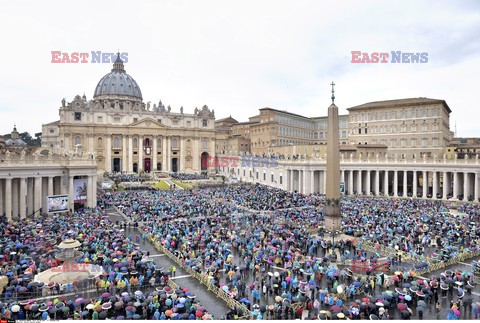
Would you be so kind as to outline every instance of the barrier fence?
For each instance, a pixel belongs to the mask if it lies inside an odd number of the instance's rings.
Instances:
[[[229,308],[234,309],[243,313],[243,316],[238,319],[254,319],[250,312],[250,310],[243,304],[234,299],[223,290],[209,281],[208,278],[203,276],[189,267],[184,265],[181,259],[176,256],[172,253],[160,243],[152,238],[146,231],[139,227],[138,229],[142,234],[146,234],[148,240],[154,245],[156,249],[163,253],[180,267],[184,270],[190,275],[199,281],[199,282],[207,287],[207,290],[212,292],[218,297],[222,299],[226,303]],[[170,282],[174,283],[173,281],[169,280],[169,284]]]

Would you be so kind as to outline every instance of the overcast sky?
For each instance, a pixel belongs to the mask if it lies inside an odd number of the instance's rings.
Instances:
[[[452,110],[451,131],[457,125],[458,136],[479,136],[480,105],[478,97],[480,64],[480,1],[329,1],[205,1],[77,1],[2,1],[0,24],[2,44],[0,82],[0,133],[9,133],[15,122],[19,131],[40,132],[42,124],[57,120],[62,98],[71,101],[76,94],[85,95],[90,100],[99,79],[111,70],[111,64],[83,64],[53,64],[51,51],[74,52],[128,52],[126,70],[139,84],[145,102],[157,103],[160,99],[175,112],[183,106],[186,114],[205,104],[214,109],[217,118],[231,116],[243,122],[264,107],[285,110],[311,117],[326,115],[330,100],[330,82],[336,82],[336,103],[344,114],[348,107],[373,101],[414,97],[426,97],[446,100]],[[428,52],[428,64],[352,64],[351,51],[374,52]]]

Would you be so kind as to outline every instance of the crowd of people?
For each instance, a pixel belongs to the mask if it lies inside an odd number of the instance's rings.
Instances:
[[[194,173],[182,173],[178,172],[176,173],[172,173],[171,176],[174,179],[183,181],[188,180],[203,180],[208,179],[208,175],[205,173],[198,174]]]
[[[5,280],[5,286],[0,295],[0,319],[62,319],[73,318],[94,319],[101,318],[152,319],[179,318],[183,319],[208,318],[210,315],[203,307],[196,303],[195,294],[187,289],[173,290],[167,285],[169,274],[162,268],[158,268],[147,253],[142,252],[132,235],[125,235],[123,229],[117,225],[99,209],[84,209],[71,215],[66,214],[56,215],[50,218],[24,219],[14,223],[7,223],[3,218],[0,227],[0,281]],[[63,284],[51,282],[47,284],[33,279],[37,274],[62,264],[54,257],[58,252],[57,246],[63,241],[72,238],[82,243],[76,250],[83,252],[82,257],[76,262],[100,265],[103,270],[95,279],[88,278],[87,281],[74,281]],[[91,298],[70,298],[61,296],[69,292],[82,293],[92,287],[98,296]],[[51,298],[51,301],[35,302],[37,297]],[[141,289],[150,291],[144,295]]]
[[[112,173],[107,173],[104,175],[113,181],[115,181],[116,180],[120,182],[143,182],[143,180],[137,173],[117,172],[110,172]]]
[[[126,228],[114,223],[100,208],[113,203],[131,221],[142,228],[154,242],[158,242],[180,259],[183,265],[199,273],[203,280],[217,286],[231,297],[249,308],[252,316],[258,319],[333,318],[381,318],[421,318],[433,307],[439,318],[459,319],[478,316],[478,305],[472,293],[474,287],[473,272],[448,270],[438,275],[418,278],[412,268],[377,267],[379,255],[368,251],[361,246],[367,242],[404,252],[429,264],[449,259],[465,250],[475,251],[478,247],[480,207],[473,205],[460,206],[457,213],[451,213],[443,202],[425,200],[349,197],[342,200],[342,236],[333,238],[322,233],[324,197],[288,192],[259,185],[229,185],[190,190],[135,190],[109,193],[101,196],[97,210],[86,209],[71,215],[58,215],[48,218],[22,220],[16,223],[2,222],[0,228],[0,275],[9,280],[1,295],[0,312],[2,317],[29,318],[109,318],[159,319],[174,318],[193,319],[210,317],[204,308],[195,302],[195,295],[187,289],[171,290],[168,284],[169,272],[155,265],[147,253],[142,251],[134,237],[125,233]],[[83,257],[77,261],[101,265],[104,272],[92,282],[97,295],[83,299],[65,299],[53,292],[58,286],[44,286],[32,280],[36,274],[60,264],[55,258],[56,246],[69,237],[79,240]],[[44,304],[33,303],[29,300],[40,295],[51,295],[58,298]],[[388,257],[383,261],[390,265],[403,263],[401,258]],[[224,318],[237,318],[239,313],[233,309]]]
[[[263,294],[287,296],[289,305],[295,296],[299,299],[299,288],[303,287],[319,291],[322,284],[321,277],[331,277],[332,273],[345,279],[349,277],[347,270],[337,269],[332,264],[347,260],[363,262],[369,264],[376,261],[376,255],[363,251],[361,245],[364,240],[389,245],[393,248],[410,252],[415,256],[429,255],[429,259],[451,257],[460,251],[468,248],[475,249],[477,244],[476,238],[477,208],[466,210],[470,214],[460,220],[448,213],[442,203],[419,200],[405,200],[358,198],[346,198],[342,204],[343,213],[349,215],[344,218],[343,229],[353,239],[339,239],[333,246],[330,239],[325,239],[318,235],[318,223],[323,222],[322,199],[318,197],[286,192],[262,186],[213,187],[205,190],[162,193],[158,195],[143,194],[143,198],[118,195],[114,199],[118,206],[132,206],[123,210],[132,220],[143,222],[143,227],[148,233],[181,259],[184,264],[199,272],[212,283],[220,287],[236,299],[258,304]],[[372,279],[347,282],[342,280],[342,289],[351,296],[359,295],[360,290],[372,292]],[[297,315],[274,301],[266,304],[265,314],[269,317],[282,318],[293,317]],[[279,279],[270,279],[273,268],[281,268]],[[411,278],[408,269],[401,283],[408,284]],[[401,302],[403,295],[393,292],[392,297],[397,296],[397,304]],[[380,285],[387,283],[393,286],[395,281],[386,279]],[[273,306],[277,314],[270,313],[269,306]],[[244,212],[246,208],[256,210],[261,212]],[[389,262],[402,260],[386,258]],[[360,236],[360,240],[354,240],[352,236]],[[441,234],[445,228],[448,235]],[[375,314],[365,311],[365,315]],[[192,208],[193,200],[197,204]],[[420,246],[429,246],[423,250]]]

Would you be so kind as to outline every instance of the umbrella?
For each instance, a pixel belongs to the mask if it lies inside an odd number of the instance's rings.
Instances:
[[[427,305],[424,300],[419,300],[417,304],[419,307],[424,307],[424,309]]]
[[[332,311],[335,312],[339,312],[341,311],[341,307],[337,306],[338,305],[333,305],[331,308]]]
[[[403,310],[407,310],[408,306],[404,303],[398,303],[397,306],[398,310],[403,311]]]
[[[379,317],[377,315],[373,314],[372,314],[369,316],[370,320],[379,320]]]
[[[20,306],[18,305],[14,305],[11,307],[11,311],[15,313],[20,311]]]

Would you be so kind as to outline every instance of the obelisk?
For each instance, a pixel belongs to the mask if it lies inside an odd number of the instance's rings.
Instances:
[[[340,189],[340,169],[339,146],[339,133],[338,108],[334,103],[334,84],[332,81],[332,103],[328,109],[328,124],[327,147],[327,155],[326,174],[327,178],[326,193],[325,218],[325,230],[334,237],[337,234],[341,227],[341,215],[340,204],[341,200]]]

